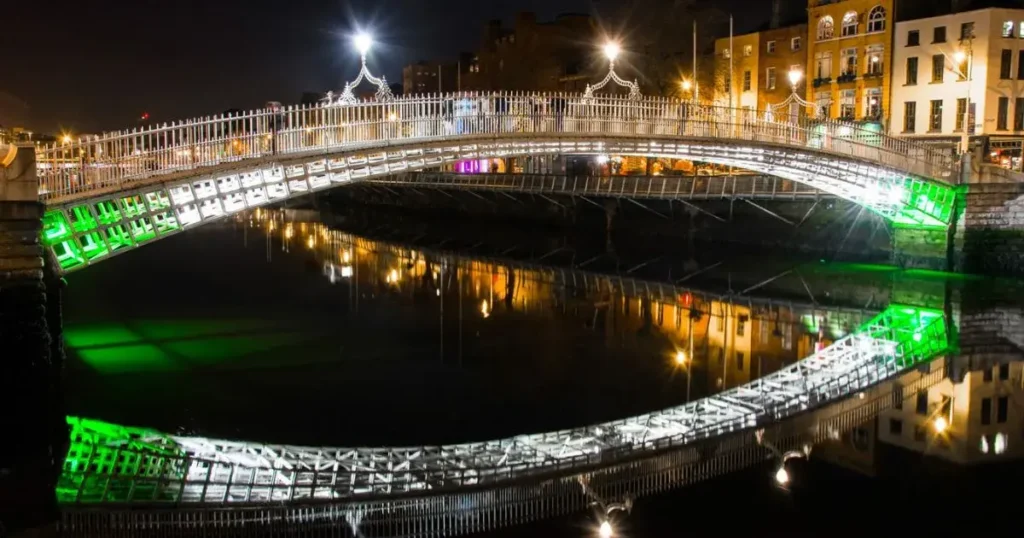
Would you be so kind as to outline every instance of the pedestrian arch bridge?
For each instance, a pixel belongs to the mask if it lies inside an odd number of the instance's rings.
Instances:
[[[697,105],[666,98],[595,97],[587,95],[510,93],[466,94],[412,97],[350,104],[329,103],[267,109],[189,120],[73,140],[66,138],[52,145],[38,147],[36,157],[40,196],[48,206],[43,236],[65,271],[76,269],[157,238],[251,208],[357,181],[369,181],[402,172],[439,168],[463,159],[565,154],[609,154],[668,157],[725,165],[788,179],[865,206],[899,226],[946,227],[953,217],[955,161],[943,152],[845,122],[779,118],[743,110]]]

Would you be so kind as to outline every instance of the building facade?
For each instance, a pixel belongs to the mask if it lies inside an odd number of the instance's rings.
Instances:
[[[596,22],[587,14],[563,14],[548,22],[538,22],[535,14],[526,12],[518,15],[513,29],[502,28],[500,21],[492,21],[485,26],[481,47],[469,60],[462,75],[462,90],[576,91],[582,91],[590,80],[587,75],[591,60],[597,53],[598,34]]]
[[[729,37],[717,39],[715,43],[715,81],[714,102],[721,106],[732,106],[740,108],[763,111],[786,100],[794,90],[789,79],[789,71],[798,71],[802,74],[795,88],[802,96],[805,79],[805,44],[807,28],[806,23],[770,29],[732,37],[732,50]]]
[[[457,64],[433,63],[420,61],[414,64],[408,65],[403,68],[403,94],[408,95],[412,94],[445,93],[458,91],[459,87],[460,77]]]
[[[894,16],[893,0],[809,0],[808,7],[809,16],[806,53],[807,75],[806,99],[814,104],[822,117],[884,122],[889,115],[890,60],[892,49],[892,36]]]
[[[896,23],[892,97],[893,111],[890,131],[894,134],[956,144],[965,130],[977,146],[987,146],[989,157],[1012,159],[1013,163],[1004,163],[1019,169],[1021,144],[1024,139],[1024,9],[983,9]]]

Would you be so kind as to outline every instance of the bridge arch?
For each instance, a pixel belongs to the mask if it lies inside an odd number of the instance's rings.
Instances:
[[[295,107],[279,112],[268,110],[108,135],[40,148],[37,169],[42,197],[51,207],[43,238],[71,260],[65,268],[87,264],[89,253],[108,253],[247,208],[346,183],[396,173],[437,167],[460,159],[556,154],[621,154],[680,158],[739,167],[804,183],[865,206],[900,226],[945,227],[951,221],[955,190],[942,179],[954,173],[951,158],[927,148],[841,123],[790,124],[744,111],[701,106],[662,98],[638,100],[551,95],[469,94],[401,99],[384,103]]]

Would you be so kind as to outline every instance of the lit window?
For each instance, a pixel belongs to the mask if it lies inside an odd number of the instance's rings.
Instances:
[[[745,45],[743,51],[743,55],[746,56],[751,56],[752,54],[753,49],[752,45]]]
[[[770,54],[775,52],[776,42],[777,41],[771,40],[767,42],[766,47],[766,52]]]
[[[840,118],[851,120],[854,119],[855,113],[855,90],[842,90],[840,97]]]
[[[834,36],[834,23],[831,16],[825,16],[819,20],[817,28],[817,40],[823,40],[832,39]]]
[[[885,20],[886,14],[885,9],[881,6],[876,6],[869,11],[867,32],[882,32],[885,28]]]
[[[1006,38],[1013,37],[1014,33],[1014,25],[1015,25],[1014,21],[1004,21],[1002,28],[1002,37]]]
[[[776,67],[770,67],[766,69],[766,90],[776,90]]]
[[[843,16],[842,23],[841,35],[845,37],[855,35],[857,34],[857,24],[858,20],[857,13],[853,11],[849,11]]]
[[[799,37],[793,37],[791,40],[791,50],[793,51],[797,51],[801,49],[801,38]]]

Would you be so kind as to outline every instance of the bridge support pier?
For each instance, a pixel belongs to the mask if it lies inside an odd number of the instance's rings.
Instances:
[[[0,444],[0,534],[15,536],[47,536],[55,533],[55,524],[59,516],[55,492],[68,445],[68,432],[59,381],[63,358],[62,335],[60,329],[60,289],[62,281],[44,261],[44,251],[39,239],[45,206],[39,202],[33,146],[0,146],[0,347],[0,430],[8,433],[9,441]]]
[[[895,227],[892,231],[892,260],[893,264],[906,269],[924,269],[942,271],[947,271],[951,269],[949,247],[949,231],[944,228],[923,228]]]

